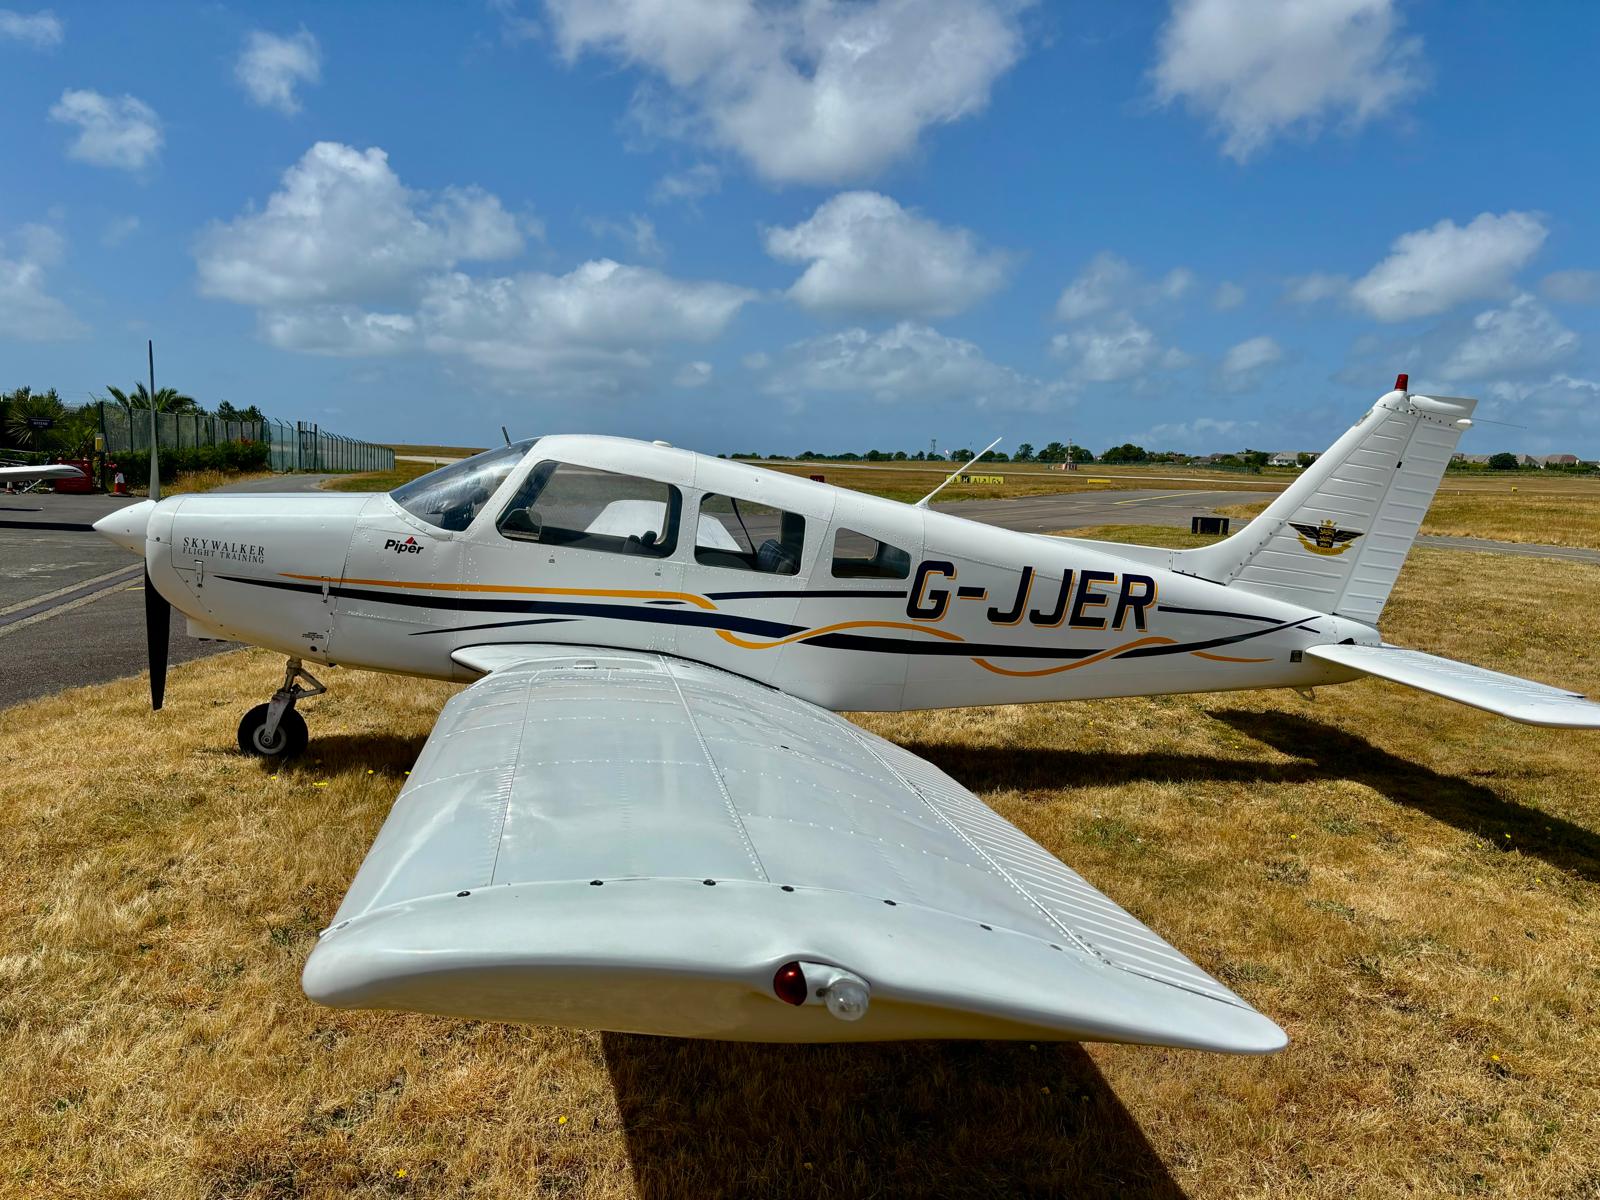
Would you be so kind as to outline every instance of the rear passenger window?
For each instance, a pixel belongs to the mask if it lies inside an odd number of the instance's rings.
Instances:
[[[780,575],[793,575],[798,572],[804,545],[804,517],[752,501],[708,493],[702,500],[697,526],[695,559],[703,565]]]
[[[832,566],[833,578],[861,578],[906,579],[909,575],[910,557],[908,552],[883,541],[851,530],[840,528],[835,533]]]
[[[601,552],[663,558],[670,556],[675,548],[682,501],[678,489],[664,483],[597,469],[547,461],[536,465],[496,522],[499,533],[508,539]]]

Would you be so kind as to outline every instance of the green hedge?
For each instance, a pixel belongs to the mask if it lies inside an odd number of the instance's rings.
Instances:
[[[179,473],[202,470],[215,470],[244,472],[269,470],[269,446],[263,441],[230,441],[206,446],[162,449],[159,456],[162,480],[170,483]],[[146,486],[149,481],[149,451],[138,451],[107,456],[123,472],[128,486]]]

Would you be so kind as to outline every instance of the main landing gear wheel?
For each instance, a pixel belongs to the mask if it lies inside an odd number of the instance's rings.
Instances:
[[[308,731],[305,721],[295,710],[295,704],[300,699],[325,693],[326,688],[304,668],[300,659],[292,658],[287,661],[283,683],[268,703],[256,706],[246,713],[238,728],[238,743],[243,753],[269,759],[281,759],[293,757],[303,752],[308,744]]]
[[[263,703],[249,710],[242,719],[238,729],[238,744],[243,753],[264,758],[292,758],[302,753],[307,747],[309,734],[305,719],[292,709],[286,709],[280,717],[276,731],[270,735],[265,732],[271,704]]]

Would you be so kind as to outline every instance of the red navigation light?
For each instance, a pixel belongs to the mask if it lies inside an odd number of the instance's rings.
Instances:
[[[1394,390],[1398,390],[1404,392],[1408,391],[1408,382],[1409,384],[1408,374],[1404,373],[1399,373],[1397,377]]]
[[[807,999],[808,989],[804,974],[798,962],[788,962],[778,969],[773,980],[773,989],[778,998],[789,1004],[796,1006],[803,1005]]]

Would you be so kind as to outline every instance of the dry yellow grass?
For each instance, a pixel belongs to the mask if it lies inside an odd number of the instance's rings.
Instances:
[[[1505,474],[1463,479],[1447,475],[1423,522],[1421,533],[1586,548],[1600,548],[1600,479],[1558,475],[1548,478],[1532,473]],[[1271,500],[1219,508],[1218,513],[1242,520],[1258,515]]]
[[[998,475],[1004,480],[1001,484],[952,483],[939,493],[939,500],[995,499],[1129,489],[1204,490],[1281,490],[1290,473],[1278,473],[1281,477],[1224,472],[1198,472],[1186,467],[1134,467],[1085,464],[1076,472],[1053,471],[1036,464],[985,463],[974,467],[969,474]],[[760,462],[751,464],[800,476],[822,475],[829,484],[912,503],[930,492],[961,464],[890,463],[868,464]]]
[[[170,483],[164,485],[162,495],[167,496],[211,491],[223,485],[273,477],[274,472],[265,471],[235,472],[208,470],[182,472]],[[146,495],[148,488],[133,489],[135,494]]]
[[[335,671],[330,694],[306,705],[314,739],[307,759],[274,773],[233,750],[234,722],[274,684],[277,661],[252,651],[175,668],[165,712],[149,714],[139,680],[71,692],[8,710],[0,724],[0,1083],[0,1195],[33,1197],[1079,1195],[1193,1197],[1589,1196],[1600,1192],[1600,1033],[1594,996],[1600,957],[1600,736],[1529,729],[1376,681],[1323,691],[1313,705],[1277,692],[861,717],[862,722],[931,758],[1287,1027],[1292,1046],[1265,1060],[1130,1047],[935,1043],[853,1048],[730,1046],[319,1009],[302,998],[296,977],[317,929],[332,914],[449,690],[446,685]],[[1593,643],[1600,570],[1578,564],[1418,551],[1390,606],[1386,632],[1398,641],[1600,693]]]

